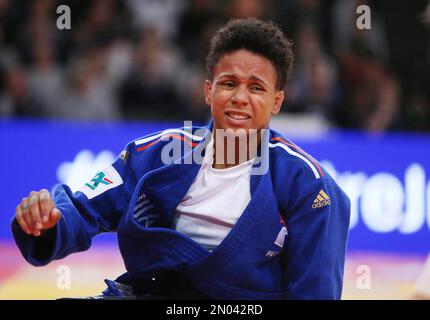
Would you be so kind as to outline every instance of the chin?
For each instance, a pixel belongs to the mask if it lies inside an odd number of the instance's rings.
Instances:
[[[220,129],[224,131],[225,135],[229,136],[231,134],[238,137],[248,135],[254,131],[255,132],[257,132],[257,129],[256,129],[251,126],[240,126],[234,125],[236,126],[229,125],[225,125],[227,126],[218,127],[218,129]]]

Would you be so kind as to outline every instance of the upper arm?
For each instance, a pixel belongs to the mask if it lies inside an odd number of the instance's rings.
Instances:
[[[328,179],[319,179],[313,185],[298,196],[296,201],[287,211],[286,221],[289,232],[289,239],[286,256],[287,260],[287,285],[290,298],[297,299],[340,299],[342,288],[343,274],[350,212],[349,201],[341,189],[332,181]]]
[[[67,216],[69,212],[76,210],[85,223],[93,225],[93,232],[98,233],[105,231],[115,231],[121,217],[127,208],[132,194],[137,181],[134,162],[132,158],[132,144],[129,144],[125,150],[118,156],[114,162],[100,171],[96,172],[90,180],[82,184],[76,192],[72,193],[71,190],[63,186],[64,192],[54,192],[53,197],[54,201],[61,211]]]

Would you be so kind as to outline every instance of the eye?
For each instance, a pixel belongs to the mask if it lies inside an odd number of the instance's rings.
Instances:
[[[219,84],[225,88],[230,89],[231,89],[235,87],[235,83],[233,81],[229,80],[227,81],[222,82]]]
[[[265,91],[263,87],[259,85],[252,85],[250,88],[251,91],[254,92],[263,92]]]

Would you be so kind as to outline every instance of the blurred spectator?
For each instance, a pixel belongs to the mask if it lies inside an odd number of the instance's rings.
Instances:
[[[426,9],[429,5],[429,0],[417,0],[409,2],[407,6],[400,2],[385,0],[381,0],[374,3],[375,10],[383,19],[385,26],[385,34],[390,52],[390,57],[388,67],[391,73],[396,75],[399,80],[399,84],[402,94],[401,98],[402,110],[401,114],[402,122],[399,128],[410,130],[429,130],[430,114],[427,110],[430,102],[430,30],[422,19],[425,15]]]
[[[176,74],[175,85],[176,91],[178,92],[182,108],[180,116],[184,119],[198,121],[202,123],[208,121],[210,114],[210,109],[205,103],[202,84],[206,78],[205,61],[205,56],[209,47],[209,42],[214,30],[221,24],[223,17],[222,13],[225,7],[219,1],[211,0],[190,0],[179,18],[178,31],[176,39],[176,46],[181,49],[182,55],[182,61]]]
[[[214,0],[190,0],[182,13],[178,19],[178,30],[175,43],[177,47],[181,48],[185,60],[189,63],[202,65],[204,62],[205,54],[209,46],[209,40],[213,30],[215,30],[221,19],[219,9]]]
[[[356,9],[361,5],[369,5],[368,0],[337,0],[332,9],[333,25],[332,23],[331,42],[332,48],[336,55],[341,55],[346,51],[359,47],[365,48],[381,61],[388,62],[389,54],[388,44],[386,40],[385,28],[382,20],[375,10],[371,10],[371,30],[361,30],[357,28],[356,23],[358,16]]]
[[[134,60],[131,67],[120,88],[119,95],[123,113],[126,118],[133,119],[175,119],[181,111],[181,107],[178,103],[178,98],[173,83],[175,80],[178,63],[178,58],[175,54],[174,50],[168,47],[166,43],[162,41],[157,29],[148,29],[141,34],[134,55]]]
[[[110,44],[106,46],[106,52],[105,68],[106,76],[105,80],[109,82],[116,95],[118,95],[119,88],[127,75],[130,69],[132,68],[134,49],[132,45],[126,38],[122,37],[116,37]]]
[[[4,45],[8,45],[16,41],[17,37],[18,26],[22,25],[25,23],[28,10],[28,3],[21,1],[4,0],[0,0],[0,36]]]
[[[343,89],[345,95],[341,105],[337,112],[336,116],[338,124],[343,127],[360,128],[371,131],[381,131],[396,127],[399,114],[399,102],[400,92],[398,84],[394,77],[390,73],[382,62],[370,54],[358,54],[351,52],[342,56],[341,65]]]
[[[423,11],[421,17],[421,19],[424,25],[428,27],[430,27],[430,1],[429,1],[426,7]]]
[[[296,62],[293,77],[286,88],[286,108],[283,109],[290,112],[304,112],[318,115],[330,121],[335,104],[338,103],[337,72],[336,66],[334,63],[324,51],[317,33],[313,25],[309,23],[304,22],[298,32],[296,43]]]
[[[70,73],[70,84],[69,89],[62,101],[58,106],[58,117],[80,120],[92,119],[95,120],[114,120],[119,118],[120,114],[115,93],[112,89],[111,84],[106,76],[106,48],[102,47],[94,48],[87,52],[73,64]]]
[[[397,80],[387,67],[390,55],[383,25],[380,17],[375,11],[371,11],[371,30],[359,30],[356,26],[357,15],[356,8],[361,5],[370,5],[366,0],[338,0],[333,7],[333,39],[332,43],[334,52],[339,64],[341,85],[343,90],[343,99],[335,112],[334,119],[339,126],[361,129],[378,132],[399,127],[401,100],[401,91]]]
[[[0,48],[4,42],[5,24],[5,22],[8,11],[9,0],[0,0]]]
[[[17,32],[14,45],[15,45],[18,55],[25,64],[30,65],[32,62],[32,58],[34,55],[34,51],[40,46],[52,46],[52,48],[55,52],[55,47],[58,42],[60,36],[56,27],[54,16],[53,16],[55,1],[51,0],[41,0],[39,1],[34,1],[29,5],[28,18],[26,19],[26,23],[21,24],[16,27],[16,33]]]
[[[40,100],[34,94],[31,90],[28,83],[26,71],[22,66],[15,65],[8,68],[5,73],[5,90],[0,96],[0,116],[17,117],[28,117],[43,116],[43,106]]]
[[[132,14],[133,18],[133,25],[136,30],[151,29],[155,29],[163,40],[170,40],[174,38],[176,34],[179,17],[185,6],[185,0],[126,0],[129,10]]]
[[[395,129],[430,130],[430,0],[416,0],[406,5],[388,0],[371,1],[367,0],[293,0],[283,1],[261,0],[50,0],[0,0],[0,89],[1,103],[0,116],[29,115],[78,119],[184,119],[206,121],[209,114],[199,82],[205,78],[204,61],[213,30],[228,19],[250,16],[272,19],[282,27],[287,35],[294,40],[296,60],[292,79],[287,84],[284,112],[293,112],[331,122],[332,126],[377,131]],[[72,30],[60,30],[56,28],[56,6],[65,4],[71,8]],[[357,7],[363,4],[371,8],[371,30],[360,30],[356,27]]]
[[[125,11],[126,9],[121,5],[121,1],[107,0],[96,0],[91,2],[85,19],[75,27],[76,31],[74,33],[75,48],[78,52],[87,50],[95,45],[107,45],[113,41],[116,37],[121,36],[129,32],[128,15]]]
[[[202,123],[209,121],[211,113],[210,112],[210,107],[206,105],[203,89],[203,84],[206,78],[205,70],[201,66],[193,65],[188,65],[184,64],[177,77],[176,84],[177,91],[179,92],[180,101],[182,105],[182,108],[180,116],[182,120],[191,120]]]
[[[417,90],[410,94],[405,104],[407,106],[405,112],[405,121],[408,125],[408,129],[413,130],[430,131],[430,77],[427,83],[428,88],[427,93],[424,91]]]
[[[267,4],[268,0],[232,0],[226,5],[225,14],[226,17],[237,18],[252,17],[265,18],[267,13],[266,14]]]
[[[62,70],[58,67],[54,58],[54,53],[50,43],[41,42],[39,45],[34,47],[33,52],[33,67],[30,69],[28,78],[30,86],[35,95],[42,102],[44,107],[43,112],[46,117],[54,117],[59,116],[59,103],[63,100],[65,92],[64,82]]]

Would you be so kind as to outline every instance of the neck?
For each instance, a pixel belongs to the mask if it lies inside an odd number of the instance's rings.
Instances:
[[[244,135],[226,134],[223,131],[220,135],[216,129],[213,135],[214,140],[213,153],[213,168],[218,169],[224,169],[236,166],[240,164],[256,157],[261,143],[261,130],[251,131]]]

